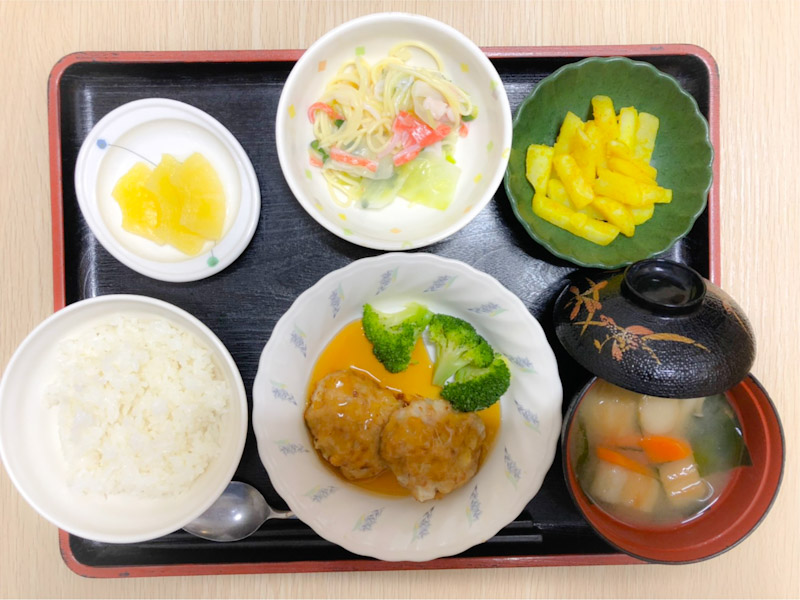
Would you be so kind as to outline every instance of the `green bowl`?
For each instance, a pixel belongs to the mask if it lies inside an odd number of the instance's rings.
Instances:
[[[540,82],[519,108],[513,124],[513,140],[504,184],[514,212],[531,237],[557,256],[582,266],[616,268],[653,256],[667,249],[688,232],[705,207],[712,180],[713,149],[710,141],[708,123],[701,114],[694,98],[682,89],[677,81],[649,64],[620,57],[607,58],[590,58],[564,66]],[[659,117],[660,125],[651,164],[658,170],[658,185],[674,190],[672,203],[656,205],[654,217],[638,226],[632,239],[621,235],[607,246],[599,246],[552,225],[535,215],[532,210],[533,189],[525,177],[525,157],[529,144],[553,145],[566,113],[570,110],[585,120],[591,116],[591,98],[599,93],[613,99],[615,110],[629,105]]]

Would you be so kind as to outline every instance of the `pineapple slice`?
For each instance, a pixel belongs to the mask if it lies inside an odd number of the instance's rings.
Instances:
[[[184,205],[187,201],[187,197],[184,191],[173,184],[171,178],[181,164],[171,155],[165,154],[146,182],[144,186],[157,197],[161,217],[156,232],[165,242],[170,244],[185,254],[195,256],[201,252],[206,242],[204,238],[191,231],[181,224],[181,217]]]
[[[164,240],[157,232],[159,222],[160,212],[157,197],[144,186],[152,173],[152,169],[146,163],[138,162],[117,182],[112,192],[112,196],[120,206],[122,213],[122,228],[126,231],[150,240],[160,245],[164,245]]]
[[[204,156],[198,153],[194,153],[175,169],[170,178],[171,184],[182,191],[185,197],[179,222],[186,229],[208,240],[220,240],[222,233],[226,210],[224,191],[221,181],[213,167]]]

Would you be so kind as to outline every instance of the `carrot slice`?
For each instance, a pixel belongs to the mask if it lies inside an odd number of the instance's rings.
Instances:
[[[639,445],[644,451],[650,461],[654,463],[665,463],[684,459],[692,454],[691,446],[683,440],[666,436],[657,435],[653,435],[641,439]]]
[[[642,464],[616,451],[599,445],[596,449],[596,456],[600,459],[627,469],[647,476],[653,476],[652,471]]]

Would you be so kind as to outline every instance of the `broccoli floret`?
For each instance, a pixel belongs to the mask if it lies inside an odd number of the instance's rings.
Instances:
[[[365,335],[373,346],[373,353],[389,372],[396,373],[403,371],[407,368],[410,362],[412,353],[418,339],[431,320],[433,314],[427,307],[416,302],[408,303],[402,311],[395,313],[385,313],[377,310],[368,304],[364,304],[362,323]]]
[[[458,370],[470,364],[477,367],[488,367],[494,357],[494,351],[485,339],[478,334],[470,323],[459,318],[442,314],[435,314],[430,323],[429,338],[436,347],[436,361],[433,379],[433,384],[441,386]]]
[[[487,408],[496,402],[506,391],[510,384],[510,371],[506,360],[501,354],[495,354],[494,358],[490,365],[484,368],[471,366],[464,367],[455,373],[454,381],[444,386],[441,393],[442,397],[450,402],[454,409],[464,412],[481,410]]]

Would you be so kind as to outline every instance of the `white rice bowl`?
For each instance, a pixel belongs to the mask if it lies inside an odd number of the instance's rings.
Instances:
[[[244,386],[233,359],[216,336],[206,326],[186,312],[165,302],[140,296],[112,295],[83,300],[62,309],[39,325],[16,350],[0,384],[0,455],[18,491],[43,517],[72,534],[102,542],[131,543],[156,538],[179,529],[205,511],[229,483],[239,463],[245,442],[248,411]]]
[[[461,262],[427,254],[391,254],[356,261],[326,276],[299,297],[279,321],[262,353],[253,391],[253,425],[260,457],[276,490],[294,512],[320,536],[354,553],[392,561],[423,561],[456,554],[489,539],[518,516],[538,491],[554,457],[561,426],[562,389],[555,357],[538,322],[517,297],[491,277]],[[412,498],[381,495],[350,484],[332,472],[316,454],[303,418],[308,383],[314,364],[326,345],[345,325],[361,317],[364,302],[387,311],[399,309],[408,301],[420,301],[432,310],[465,318],[499,351],[509,359],[512,376],[511,387],[501,399],[501,425],[491,450],[474,479],[442,499],[421,503]]]

